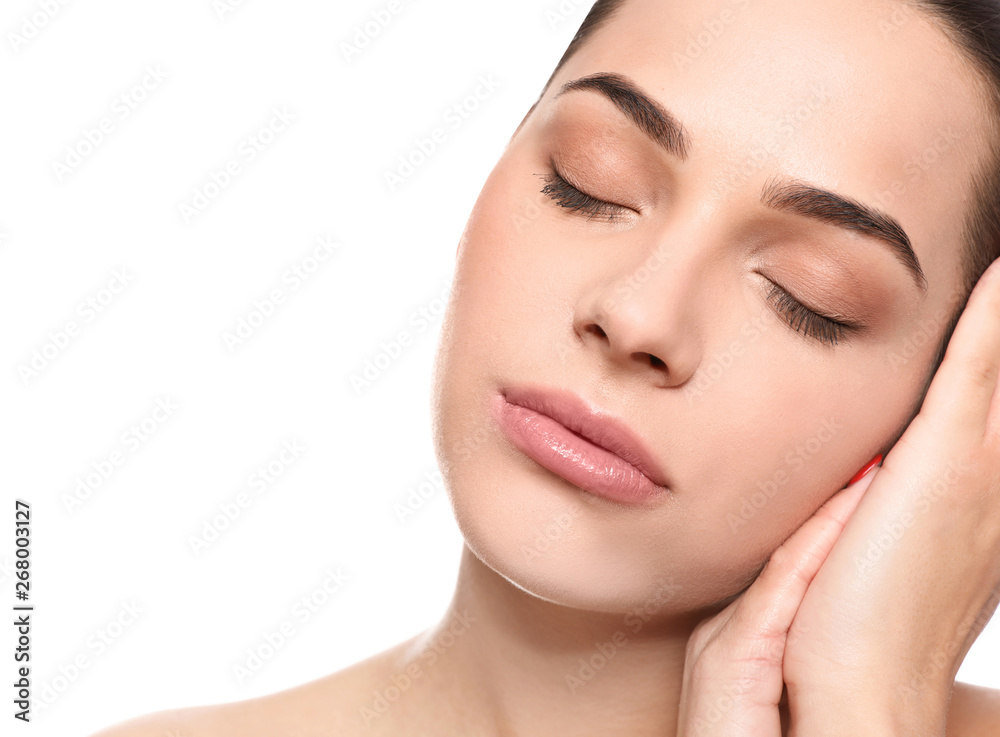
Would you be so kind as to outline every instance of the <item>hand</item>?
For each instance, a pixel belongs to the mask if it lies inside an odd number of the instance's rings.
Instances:
[[[751,586],[719,613],[699,623],[688,641],[680,704],[677,736],[683,737],[782,737],[785,712],[781,708],[784,685],[783,662],[789,628],[807,589],[878,470],[877,467],[832,497],[773,553],[762,571]]]
[[[949,699],[955,676],[966,653],[997,607],[1000,584],[1000,392],[996,392],[1000,351],[1000,260],[985,272],[969,299],[919,413],[885,459],[847,525],[805,593],[792,624],[784,657],[784,679],[787,684],[792,733],[808,736],[842,734],[944,735]],[[872,729],[872,720],[886,729],[883,733]]]

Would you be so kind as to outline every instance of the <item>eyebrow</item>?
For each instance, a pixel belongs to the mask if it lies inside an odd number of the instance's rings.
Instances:
[[[927,280],[908,236],[897,220],[885,213],[854,200],[800,181],[774,177],[764,185],[761,195],[761,203],[774,209],[790,212],[870,236],[889,246],[911,275],[919,290],[927,292]],[[656,144],[682,160],[686,160],[690,146],[690,137],[682,124],[659,103],[648,95],[630,79],[618,73],[602,72],[569,81],[561,87],[555,99],[570,91],[593,90],[605,96]]]
[[[927,280],[909,238],[897,220],[882,212],[857,201],[797,180],[790,180],[774,177],[765,184],[761,194],[761,202],[769,207],[797,214],[876,238],[890,247],[909,272],[920,290],[926,292]]]
[[[598,73],[567,82],[554,97],[557,98],[570,91],[581,90],[594,90],[604,95],[641,130],[658,145],[662,147],[682,160],[686,158],[689,145],[689,137],[681,124],[661,105],[646,94],[630,80],[622,75],[614,73]]]

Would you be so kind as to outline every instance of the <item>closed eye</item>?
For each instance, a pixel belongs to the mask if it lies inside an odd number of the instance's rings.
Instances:
[[[619,222],[626,213],[634,211],[630,208],[600,199],[586,193],[571,184],[556,170],[554,165],[550,163],[550,171],[542,177],[546,184],[540,191],[550,198],[559,206],[571,212],[585,214],[589,220],[598,219],[607,222]]]
[[[850,333],[858,330],[856,326],[820,314],[804,306],[783,288],[772,282],[766,298],[782,316],[787,324],[794,330],[823,343],[835,346]]]

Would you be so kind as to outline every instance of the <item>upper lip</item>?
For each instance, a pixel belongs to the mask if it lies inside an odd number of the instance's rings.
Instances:
[[[655,484],[661,487],[668,487],[667,481],[654,456],[637,434],[625,422],[610,414],[593,407],[581,397],[568,390],[546,387],[521,385],[502,388],[501,392],[507,401],[546,415],[591,442],[606,449],[635,467]]]

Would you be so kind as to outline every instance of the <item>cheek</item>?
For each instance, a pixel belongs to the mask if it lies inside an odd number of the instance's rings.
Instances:
[[[536,369],[550,362],[553,354],[565,361],[568,346],[567,327],[572,322],[574,279],[568,277],[569,254],[565,233],[557,232],[552,223],[551,203],[537,190],[530,163],[518,162],[514,154],[507,154],[490,174],[471,213],[460,242],[444,342],[439,352],[452,375],[473,373],[494,381],[511,378],[511,368]]]
[[[892,438],[909,416],[922,385],[921,364],[915,362],[904,371],[894,366],[883,351],[869,360],[850,354],[813,362],[806,373],[798,336],[789,333],[789,328],[777,320],[745,342],[738,358],[727,360],[728,368],[691,400],[693,419],[714,418],[714,424],[700,424],[696,437],[705,450],[691,476],[700,499],[690,499],[692,528],[704,540],[727,540],[719,549],[740,550],[743,562],[762,564],[773,550],[835,493]],[[731,556],[729,562],[738,566],[742,562]]]
[[[843,477],[854,456],[866,454],[865,444],[874,444],[879,436],[878,428],[860,428],[860,413],[846,411],[843,401],[821,391],[803,374],[776,372],[775,367],[789,358],[779,335],[762,338],[756,350],[750,350],[692,406],[692,415],[700,425],[692,440],[701,446],[689,477],[688,497],[683,501],[692,537],[714,548],[712,565],[721,582],[729,571],[731,585],[758,570],[772,551],[838,488],[836,478]]]

